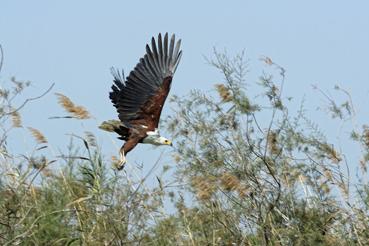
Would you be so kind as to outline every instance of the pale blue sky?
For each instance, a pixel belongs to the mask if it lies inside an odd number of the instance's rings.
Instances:
[[[307,105],[312,114],[322,125],[322,129],[337,132],[323,112],[315,114],[315,108],[325,103],[324,98],[310,88],[315,83],[325,90],[332,89],[336,83],[351,91],[361,117],[359,123],[368,122],[369,72],[369,1],[319,1],[213,1],[42,1],[1,0],[0,5],[0,40],[5,52],[5,62],[0,79],[2,83],[15,74],[18,79],[33,81],[33,86],[27,95],[36,96],[54,82],[53,92],[60,92],[72,98],[75,103],[85,105],[96,119],[82,125],[87,130],[98,132],[95,127],[100,121],[117,117],[108,97],[111,84],[110,66],[115,66],[130,71],[145,52],[145,45],[152,36],[160,32],[175,33],[182,41],[183,57],[176,74],[171,93],[183,95],[193,89],[211,90],[213,84],[222,80],[219,72],[207,65],[202,56],[211,56],[213,47],[226,48],[232,55],[244,49],[249,62],[250,73],[248,82],[252,87],[263,68],[258,58],[265,54],[287,69],[285,89],[286,95],[294,96],[298,103],[306,94]],[[56,102],[55,95],[51,93],[40,100],[29,105],[23,110],[24,124],[42,130],[56,149],[65,145],[68,138],[64,133],[72,132],[83,133],[80,122],[68,120],[47,120],[49,116],[64,115]],[[150,164],[150,159],[156,159],[163,148],[156,150],[146,146],[141,146],[128,156],[129,161]],[[21,141],[12,145],[14,150],[24,145],[32,148],[27,131],[20,130]],[[115,138],[112,134],[111,138],[101,139],[106,153],[115,154],[117,150],[110,145]],[[164,114],[171,113],[167,103]],[[117,140],[117,148],[122,144]]]

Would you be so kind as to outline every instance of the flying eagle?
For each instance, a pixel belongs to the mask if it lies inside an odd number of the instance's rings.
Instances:
[[[139,61],[135,68],[130,73],[128,77],[124,80],[124,74],[116,70],[112,69],[112,74],[114,78],[110,98],[117,110],[120,121],[118,125],[116,120],[105,122],[101,125],[110,125],[110,130],[120,134],[119,139],[126,141],[120,149],[120,162],[117,167],[120,170],[125,166],[127,153],[133,149],[139,143],[147,143],[155,145],[172,145],[172,142],[167,138],[160,136],[158,126],[161,113],[164,104],[170,90],[172,79],[180,60],[182,53],[180,49],[181,40],[175,41],[175,37],[174,33],[168,40],[168,33],[166,33],[163,40],[160,33],[156,42],[153,36],[150,47],[147,43],[146,48],[146,53]]]

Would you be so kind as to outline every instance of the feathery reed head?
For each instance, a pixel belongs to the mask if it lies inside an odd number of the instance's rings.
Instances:
[[[64,95],[60,93],[54,93],[57,95],[58,99],[58,103],[68,112],[75,118],[80,119],[87,119],[91,118],[91,116],[89,112],[82,106],[75,105],[71,100],[71,99]]]
[[[232,95],[229,89],[230,88],[228,88],[223,84],[216,84],[215,86],[217,90],[219,95],[222,99],[223,102],[228,102],[232,100]]]
[[[12,126],[16,128],[18,128],[22,127],[22,123],[21,116],[18,111],[13,111],[11,114]]]
[[[29,130],[33,136],[37,143],[42,144],[48,143],[48,142],[45,136],[37,129],[30,127],[28,127]]]

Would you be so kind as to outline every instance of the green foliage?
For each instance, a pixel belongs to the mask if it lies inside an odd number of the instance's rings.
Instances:
[[[294,117],[287,107],[292,98],[282,96],[286,71],[269,58],[262,59],[270,70],[263,73],[260,80],[261,93],[255,97],[257,101],[248,96],[244,82],[246,70],[242,53],[234,58],[215,52],[215,59],[208,62],[221,71],[224,76],[224,84],[217,84],[214,93],[203,93],[199,91],[193,91],[185,98],[174,97],[173,101],[176,105],[176,112],[167,121],[168,130],[173,134],[178,145],[176,158],[180,178],[185,180],[187,191],[193,194],[197,203],[190,208],[202,216],[197,225],[209,220],[211,216],[206,211],[216,203],[220,213],[215,216],[223,227],[212,230],[225,232],[227,230],[232,231],[231,236],[221,235],[215,244],[233,244],[259,245],[263,244],[292,245],[330,245],[363,244],[368,238],[360,232],[369,227],[353,216],[362,203],[367,205],[365,189],[357,189],[362,199],[353,202],[355,195],[351,196],[346,159],[328,140],[316,124],[306,117],[303,105]],[[354,112],[350,98],[339,106],[330,97],[328,110],[332,111],[332,117],[346,120],[353,116]],[[199,229],[192,229],[193,244],[202,245],[211,236],[198,234]],[[352,135],[354,140],[359,141],[366,150],[365,127],[363,133]],[[348,96],[343,89],[335,88]],[[367,161],[365,152],[363,162]],[[231,218],[233,223],[228,223]],[[342,204],[348,204],[348,208]]]

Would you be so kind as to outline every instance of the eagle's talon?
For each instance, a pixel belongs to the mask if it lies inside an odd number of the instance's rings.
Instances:
[[[120,162],[119,163],[117,166],[117,170],[121,171],[121,169],[122,171],[125,165],[126,161],[125,160]]]
[[[117,163],[117,168],[118,170],[122,170],[124,167],[126,163],[127,162],[125,156],[123,148],[120,152],[120,160],[118,164]]]

